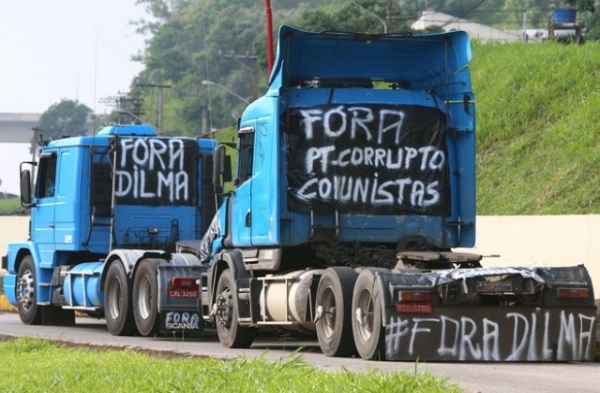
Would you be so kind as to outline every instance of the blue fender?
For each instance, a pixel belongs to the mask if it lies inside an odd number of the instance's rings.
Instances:
[[[209,288],[210,297],[212,306],[216,300],[216,289],[219,277],[222,271],[229,268],[233,276],[233,289],[237,294],[237,288],[236,281],[240,279],[251,278],[250,271],[246,270],[243,261],[243,255],[240,249],[229,250],[223,251],[213,257],[210,276],[211,276]]]
[[[117,249],[119,250],[114,250],[108,254],[102,273],[103,281],[102,279],[101,288],[104,289],[104,278],[111,264],[118,260],[122,263],[129,278],[133,278],[138,265],[142,261],[148,259],[155,259],[164,261],[166,263],[179,266],[201,265],[201,261],[196,256],[189,254],[173,254],[160,250],[131,250]]]
[[[12,242],[8,244],[7,261],[7,273],[3,278],[4,291],[8,301],[14,306],[17,306],[16,291],[16,280],[21,261],[25,256],[29,255],[32,257],[35,268],[36,280],[37,287],[36,290],[36,300],[39,305],[50,302],[50,291],[41,291],[40,282],[50,283],[52,279],[52,269],[41,269],[40,264],[41,256],[37,245],[30,241],[24,241],[22,242]]]
[[[140,260],[144,258],[144,256],[147,252],[147,250],[127,250],[119,249],[110,252],[107,256],[102,272],[101,289],[104,290],[105,278],[108,270],[112,263],[121,263],[125,269],[129,278],[133,277],[133,274],[135,267]],[[118,260],[121,262],[114,262]]]

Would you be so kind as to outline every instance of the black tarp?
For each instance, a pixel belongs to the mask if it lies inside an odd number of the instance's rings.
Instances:
[[[448,158],[445,137],[446,115],[437,108],[412,105],[369,104],[353,105],[337,105],[333,104],[291,109],[282,119],[287,135],[288,160],[287,164],[288,198],[288,209],[302,211],[336,209],[340,212],[370,214],[404,214],[447,215],[450,207],[447,162]]]
[[[115,164],[115,191],[118,204],[145,205],[197,205],[197,172],[198,150],[197,142],[190,138],[130,137],[121,137],[116,140],[117,157]]]

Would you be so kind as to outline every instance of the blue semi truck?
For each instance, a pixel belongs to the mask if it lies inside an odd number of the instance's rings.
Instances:
[[[326,356],[359,356],[365,359],[479,361],[584,361],[594,359],[596,312],[590,276],[583,265],[565,268],[481,267],[481,255],[451,250],[474,247],[476,216],[475,106],[470,77],[471,48],[467,34],[459,31],[431,35],[306,32],[283,26],[279,33],[277,57],[267,92],[247,107],[238,123],[238,141],[235,147],[209,140],[158,136],[148,126],[111,126],[94,135],[46,142],[41,150],[34,193],[31,186],[32,162],[21,165],[23,204],[31,207],[31,232],[29,241],[9,243],[4,286],[9,301],[17,306],[24,324],[74,324],[74,311],[105,318],[110,332],[115,335],[191,334],[214,328],[226,347],[251,347],[257,332],[298,333],[315,337]],[[237,165],[232,174],[230,148],[236,149]]]

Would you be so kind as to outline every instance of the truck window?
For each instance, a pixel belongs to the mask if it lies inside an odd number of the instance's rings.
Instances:
[[[110,165],[102,163],[94,163],[92,166],[92,206],[93,212],[96,217],[108,217],[111,213],[112,174]]]
[[[239,159],[238,168],[239,184],[243,183],[252,176],[253,162],[254,136],[254,127],[250,126],[251,127],[242,127],[239,131]]]
[[[54,153],[46,155],[41,155],[37,183],[35,194],[37,199],[44,198],[54,197],[55,193],[56,168],[57,160],[57,155]]]

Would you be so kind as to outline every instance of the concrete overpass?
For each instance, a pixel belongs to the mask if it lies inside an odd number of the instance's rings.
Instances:
[[[0,166],[0,199],[9,195],[18,195],[20,186],[19,173],[19,164],[23,161],[32,160],[31,146],[34,134],[32,128],[38,124],[41,114],[31,113],[0,113],[0,158],[3,162]]]
[[[41,115],[36,113],[0,113],[0,143],[31,143],[33,136],[33,132],[31,128],[37,125]]]

